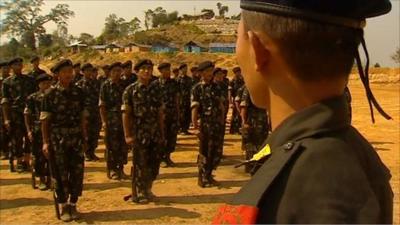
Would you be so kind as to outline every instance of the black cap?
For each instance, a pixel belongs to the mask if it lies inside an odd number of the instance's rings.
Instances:
[[[33,63],[35,61],[40,60],[39,56],[35,56],[31,58],[30,63]]]
[[[368,18],[382,15],[388,13],[391,9],[391,4],[389,0],[300,0],[241,0],[240,4],[240,8],[250,11],[293,17],[301,19],[305,19],[328,24],[350,27],[359,29],[365,27],[365,19]]]
[[[78,63],[73,64],[73,66],[74,68],[79,67],[81,67],[81,63],[78,62]]]
[[[23,59],[19,57],[17,57],[9,61],[8,65],[10,66],[14,64],[15,63],[22,63],[23,61]]]
[[[110,69],[110,65],[106,64],[101,67],[103,70],[109,70]]]
[[[63,68],[69,66],[73,66],[72,61],[68,59],[63,59],[65,60],[62,60],[55,64],[51,69],[51,70],[53,73],[57,73]]]
[[[171,66],[171,64],[169,63],[163,63],[159,64],[158,68],[157,66],[158,70],[161,70],[165,68],[170,68]]]
[[[221,72],[225,74],[225,75],[228,74],[228,70],[226,69],[221,69]]]
[[[179,69],[177,68],[175,68],[172,70],[175,74],[175,72],[179,72]]]
[[[142,66],[146,65],[153,66],[153,64],[151,60],[147,59],[141,59],[143,60],[139,60],[135,65],[134,70],[136,70],[136,71],[140,69]]]
[[[3,60],[1,60],[0,63],[0,67],[8,66],[9,65],[9,61]]]
[[[188,66],[186,65],[188,64],[184,63],[179,66],[179,70],[184,68]]]
[[[214,68],[214,66],[215,66],[213,62],[209,61],[205,61],[201,63],[200,63],[198,67],[198,71],[203,71],[209,68]]]
[[[239,67],[234,67],[232,70],[234,73],[242,71],[241,70],[241,68]]]
[[[129,60],[120,65],[124,68],[131,67],[133,63],[131,62],[133,61]]]
[[[87,63],[83,65],[81,69],[83,71],[87,69],[92,69],[93,67],[93,65],[89,63]]]
[[[192,66],[190,70],[192,73],[197,71],[198,69],[198,67],[196,66],[193,67]]]
[[[49,75],[45,73],[41,74],[36,77],[36,82],[39,83],[43,81],[51,81],[52,79],[53,78]]]
[[[110,71],[111,70],[115,67],[122,67],[122,63],[120,62],[115,62],[109,66]]]
[[[213,74],[214,75],[215,75],[219,72],[222,72],[222,69],[218,67],[214,69]]]

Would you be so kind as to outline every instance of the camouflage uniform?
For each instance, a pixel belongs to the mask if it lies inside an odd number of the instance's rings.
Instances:
[[[191,120],[190,99],[191,91],[193,83],[192,79],[188,76],[179,76],[177,79],[180,89],[180,128],[182,132],[187,132],[189,129]]]
[[[122,111],[131,112],[132,120],[132,134],[134,139],[133,150],[133,162],[135,170],[133,175],[135,181],[131,183],[136,185],[135,188],[139,196],[149,197],[149,196],[153,181],[155,180],[159,172],[160,162],[160,155],[161,155],[159,146],[160,138],[159,115],[159,111],[162,106],[161,95],[160,97],[161,92],[158,87],[154,82],[146,86],[139,81],[125,88],[123,99]]]
[[[122,96],[125,88],[122,83],[113,83],[109,78],[102,86],[100,92],[100,98],[99,105],[104,106],[107,113],[106,120],[107,126],[105,132],[105,142],[107,150],[107,161],[108,169],[115,171],[120,171],[123,167],[123,165],[127,163],[127,148],[124,137],[124,133],[122,121],[122,114],[121,110],[122,102]]]
[[[250,94],[247,88],[244,87],[241,100],[240,107],[247,107],[247,121],[243,121],[250,126],[246,131],[243,131],[242,137],[243,137],[246,154],[246,161],[252,158],[254,154],[258,152],[262,146],[264,142],[268,136],[268,127],[269,129],[267,113],[265,109],[261,109],[255,106],[251,101]],[[251,171],[251,165],[247,166],[245,171],[254,173],[256,171]]]
[[[83,79],[84,75],[80,73],[79,73],[75,75],[73,79],[72,83],[74,83],[74,84],[78,82],[82,79]]]
[[[231,134],[236,133],[238,133],[239,130],[241,125],[241,121],[240,112],[239,113],[235,106],[232,112],[232,120],[230,126],[230,132]],[[230,83],[230,88],[231,98],[234,100],[237,94],[238,89],[242,87],[244,85],[244,81],[243,79],[238,77],[234,77]]]
[[[0,142],[1,154],[2,154],[4,159],[5,159],[9,157],[10,145],[10,138],[7,130],[5,129],[3,121],[4,121],[2,106],[0,103]],[[2,85],[0,85],[0,99],[2,99]]]
[[[193,88],[191,100],[191,108],[198,107],[198,110],[200,122],[200,132],[199,136],[200,142],[200,146],[198,159],[199,175],[199,183],[202,187],[206,183],[212,183],[212,170],[216,168],[219,162],[218,157],[219,152],[223,143],[223,139],[221,135],[224,128],[223,117],[223,106],[224,98],[218,85],[214,83],[206,83],[202,81]]]
[[[218,152],[216,157],[214,159],[215,163],[213,163],[217,166],[221,160],[223,156],[223,145],[225,133],[226,123],[226,119],[229,108],[229,101],[228,96],[229,98],[229,92],[228,88],[229,82],[227,84],[225,80],[221,82],[217,82],[218,88],[219,86],[221,96],[223,99],[224,112],[223,113],[224,118],[223,123],[223,128],[221,131],[221,139],[220,139],[222,143],[219,146]]]
[[[176,100],[179,95],[179,86],[177,82],[173,79],[166,79],[160,78],[153,83],[161,90],[161,99],[165,108],[164,113],[165,111],[164,117],[165,115],[164,126],[164,130],[166,142],[164,148],[165,151],[161,157],[164,161],[168,160],[171,153],[175,151],[176,144],[177,140],[178,129],[178,119],[177,104]]]
[[[24,113],[28,115],[32,118],[32,124],[30,125],[32,129],[33,142],[31,143],[33,156],[35,175],[41,177],[49,175],[48,174],[47,160],[42,152],[42,139],[41,126],[40,115],[42,103],[44,96],[44,92],[39,91],[32,94],[27,98]]]
[[[29,141],[27,137],[26,128],[24,122],[24,113],[26,98],[35,91],[36,87],[35,81],[31,78],[25,75],[21,74],[22,75],[13,75],[9,77],[3,81],[2,90],[3,96],[2,103],[9,103],[10,109],[10,113],[11,129],[10,133],[12,148],[11,146],[12,156],[10,159],[11,161],[13,157],[21,158],[19,157],[23,157],[24,153],[30,153],[30,146]]]
[[[89,109],[88,107],[89,112],[88,125],[89,123],[88,130],[88,148],[86,154],[90,157],[95,157],[95,151],[98,145],[98,141],[101,128],[101,122],[99,109],[98,105],[99,101],[100,83],[97,80],[84,77],[75,84],[84,91],[89,104]]]
[[[134,73],[132,73],[130,77],[126,78],[125,75],[122,79],[122,83],[125,88],[134,83],[137,81],[137,75]]]
[[[71,202],[76,202],[81,193],[83,188],[84,166],[84,155],[82,145],[84,140],[82,140],[82,129],[81,125],[82,117],[87,117],[89,113],[88,108],[89,105],[88,98],[85,98],[85,92],[74,84],[67,89],[63,88],[59,83],[49,89],[46,93],[43,100],[40,118],[42,120],[49,119],[50,144],[54,152],[54,163],[55,165],[53,175],[57,172],[62,182],[62,190],[60,185],[56,183],[56,190],[59,203],[65,203],[70,195]]]
[[[37,70],[35,69],[31,71],[28,75],[30,77],[34,80],[36,80],[36,79],[39,75],[44,74],[47,72],[39,68]],[[36,89],[37,91],[38,89],[38,87],[36,82],[35,81]]]
[[[348,116],[350,120],[349,120],[351,123],[352,119],[352,105],[351,107],[352,97],[350,91],[347,85],[344,90],[344,94],[346,98],[347,105],[348,111]]]
[[[234,99],[234,109],[235,107],[237,111],[237,107],[241,108],[240,107],[241,102],[244,89],[246,89],[245,85],[243,85],[243,86],[239,88]],[[241,136],[242,134],[241,147],[242,151],[246,151],[246,149],[245,147],[247,134],[244,134],[242,129]],[[240,109],[238,112],[240,113]]]

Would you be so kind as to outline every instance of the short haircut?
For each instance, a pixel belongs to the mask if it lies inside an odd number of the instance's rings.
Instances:
[[[250,30],[264,32],[276,42],[283,56],[293,73],[300,79],[304,81],[314,81],[318,80],[343,77],[347,78],[351,71],[357,51],[363,35],[363,30],[346,27],[324,24],[308,20],[262,13],[243,10],[242,13],[243,22],[246,30]]]

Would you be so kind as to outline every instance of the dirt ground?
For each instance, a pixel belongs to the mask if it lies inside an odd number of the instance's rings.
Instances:
[[[86,163],[83,197],[79,201],[78,208],[82,214],[82,218],[77,222],[84,224],[99,224],[103,223],[120,224],[181,224],[185,223],[196,224],[209,224],[218,206],[227,201],[244,185],[250,177],[244,173],[242,168],[236,170],[233,166],[244,157],[240,149],[240,136],[227,135],[225,142],[225,152],[226,158],[216,172],[216,178],[222,186],[206,189],[199,188],[196,183],[197,179],[196,153],[198,146],[196,138],[192,136],[179,136],[177,151],[173,155],[173,159],[177,164],[176,168],[161,169],[161,173],[154,186],[154,192],[158,197],[158,202],[145,205],[134,205],[123,201],[122,197],[130,192],[130,181],[111,181],[106,178],[104,159],[99,162]],[[352,82],[350,87],[353,95],[353,105],[354,125],[374,146],[381,157],[392,173],[392,185],[395,193],[394,208],[394,223],[400,223],[399,210],[399,136],[400,132],[399,113],[400,90],[398,84],[385,85],[376,83],[372,87],[383,108],[394,117],[394,121],[385,121],[378,115],[376,124],[371,123],[368,106],[364,91],[360,85]],[[1,161],[0,170],[0,224],[53,224],[62,223],[55,218],[51,192],[47,191],[43,192],[31,189],[30,174],[10,174],[6,161]],[[103,157],[104,147],[102,141],[97,152],[98,157]],[[124,170],[128,173],[130,165]]]

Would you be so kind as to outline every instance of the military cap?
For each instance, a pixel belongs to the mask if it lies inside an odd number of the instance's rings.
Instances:
[[[23,59],[19,57],[17,57],[9,61],[8,65],[10,65],[10,66],[14,64],[15,63],[22,63],[23,61]]]
[[[157,67],[159,71],[160,70],[161,70],[165,68],[170,68],[171,66],[171,64],[169,63],[162,63]]]
[[[317,0],[300,0],[302,1],[294,0],[241,0],[240,7],[245,10],[278,15],[310,20],[322,23],[349,27],[358,29],[365,27],[365,19],[385,14],[391,10],[391,4],[389,0],[323,0],[325,1]]]
[[[87,63],[83,65],[81,69],[83,71],[87,69],[92,69],[93,67],[93,65],[89,63]]]
[[[222,69],[218,67],[214,69],[213,74],[214,75],[215,75],[219,72],[222,72]]]
[[[214,66],[215,66],[213,62],[209,61],[205,61],[201,63],[200,63],[198,67],[198,71],[203,71],[209,68],[214,68]]]
[[[73,64],[73,66],[74,68],[79,67],[81,67],[81,63],[78,62],[78,63]]]
[[[188,66],[186,65],[188,64],[184,63],[179,66],[179,70],[184,68]]]
[[[110,65],[106,64],[107,65],[103,65],[102,68],[104,70],[109,70],[110,69]]]
[[[37,75],[36,82],[39,83],[43,81],[51,81],[52,79],[53,78],[49,75],[45,73],[42,73],[44,74],[40,74],[38,77]]]
[[[179,69],[177,68],[175,68],[172,70],[174,73],[179,71]]]
[[[133,61],[129,60],[120,65],[124,68],[126,68],[132,66],[132,62]]]
[[[225,69],[221,69],[221,72],[225,74],[229,73],[227,72],[229,71]]]
[[[198,69],[198,67],[196,66],[192,67],[191,67],[190,71],[192,72],[196,72]]]
[[[234,67],[232,70],[234,73],[242,71],[241,70],[241,68],[239,67]]]
[[[3,61],[0,61],[0,67],[7,66],[9,65],[9,62],[5,60],[1,60]]]
[[[73,66],[72,61],[68,59],[64,59],[60,61],[54,65],[51,69],[51,70],[53,73],[57,73],[63,68],[69,66]]]
[[[153,66],[153,64],[151,60],[147,59],[144,59],[140,60],[135,64],[134,69],[134,70],[138,71],[136,70],[139,70],[142,66],[147,65]]]
[[[39,56],[35,56],[31,58],[30,62],[33,63],[35,61],[40,60]]]
[[[110,71],[111,70],[115,67],[122,67],[122,63],[120,62],[116,62],[112,63],[109,67]]]

